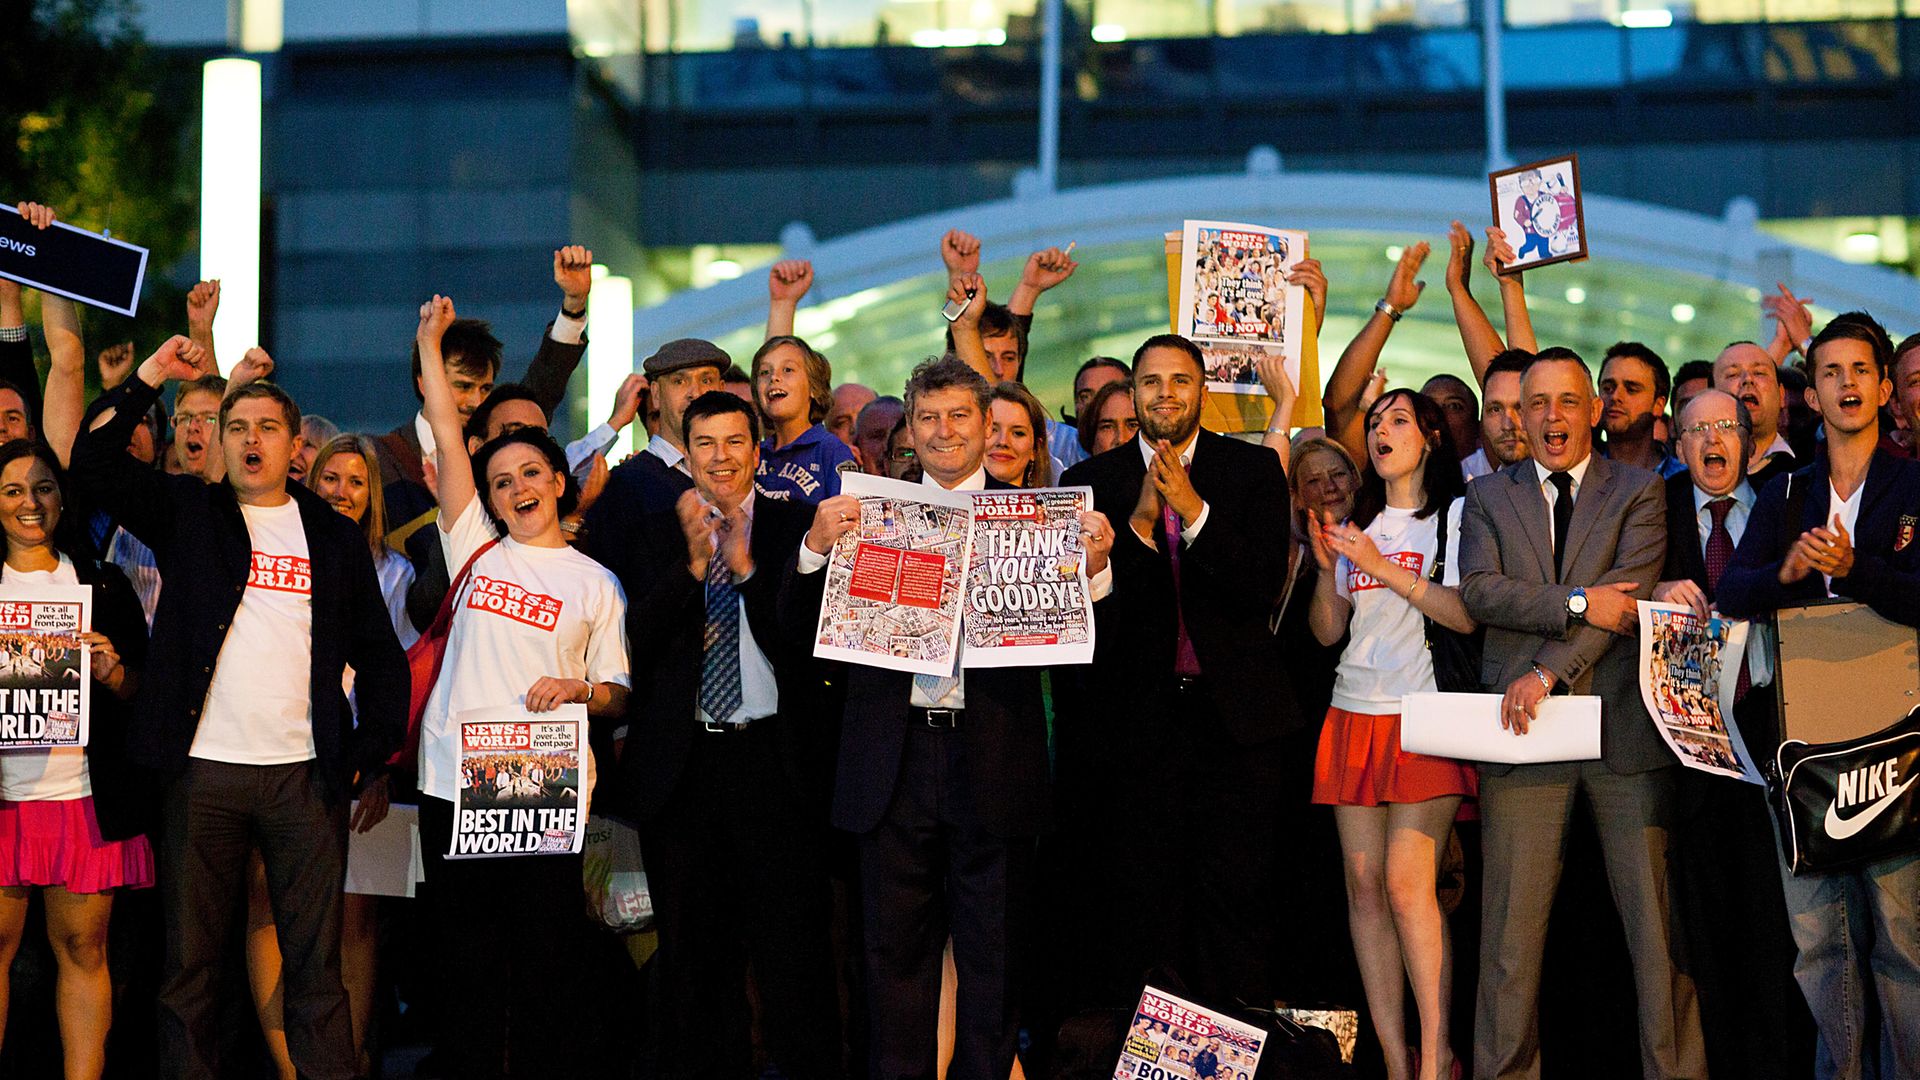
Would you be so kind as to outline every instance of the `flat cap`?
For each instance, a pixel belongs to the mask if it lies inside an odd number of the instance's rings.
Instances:
[[[712,366],[723,371],[733,364],[728,354],[711,342],[700,339],[677,339],[663,344],[643,362],[643,372],[650,380],[672,372],[703,366]]]

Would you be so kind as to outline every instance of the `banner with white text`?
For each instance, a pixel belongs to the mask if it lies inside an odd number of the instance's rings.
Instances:
[[[90,683],[90,650],[82,635],[90,630],[91,589],[85,585],[17,586],[0,587],[0,749],[86,746],[89,738]]]
[[[1092,507],[1091,489],[1079,487],[978,492],[973,494],[972,549],[961,622],[963,668],[1089,663],[1093,659],[1094,625],[1080,515]]]

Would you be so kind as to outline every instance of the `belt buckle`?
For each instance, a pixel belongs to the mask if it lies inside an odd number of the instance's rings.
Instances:
[[[1199,682],[1199,677],[1191,675],[1176,675],[1175,680],[1175,684],[1177,688],[1183,691],[1190,691],[1196,688]]]
[[[957,710],[949,708],[931,708],[925,710],[925,721],[928,727],[939,729],[951,729],[956,727]]]

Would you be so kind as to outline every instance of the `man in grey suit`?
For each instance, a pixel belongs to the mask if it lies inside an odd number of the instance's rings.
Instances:
[[[1602,416],[1587,366],[1571,349],[1544,349],[1522,377],[1522,409],[1532,457],[1469,484],[1461,543],[1462,592],[1468,610],[1486,629],[1482,677],[1489,691],[1502,692],[1502,725],[1523,738],[1541,700],[1556,690],[1602,698],[1602,760],[1481,767],[1480,801],[1484,832],[1483,938],[1475,1034],[1475,1078],[1539,1077],[1538,993],[1548,918],[1561,873],[1568,820],[1576,795],[1585,794],[1597,825],[1609,883],[1627,931],[1637,990],[1643,1073],[1648,1078],[1701,1078],[1707,1073],[1692,981],[1677,967],[1666,862],[1675,763],[1642,705],[1637,678],[1636,599],[1650,597],[1665,556],[1665,490],[1657,474],[1592,454],[1592,431]]]

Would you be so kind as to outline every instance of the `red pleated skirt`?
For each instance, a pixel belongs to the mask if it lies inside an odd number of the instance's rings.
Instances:
[[[92,796],[82,798],[38,801],[0,801],[0,886],[60,886],[75,894],[91,894],[118,888],[147,888],[154,884],[154,862],[151,846],[145,835],[122,841],[106,841],[100,834]]]
[[[1415,803],[1445,796],[1476,796],[1477,772],[1470,766],[1451,759],[1402,752],[1400,745],[1400,718],[1399,714],[1369,715],[1330,707],[1318,745],[1312,801],[1318,804],[1371,806],[1393,803]]]

